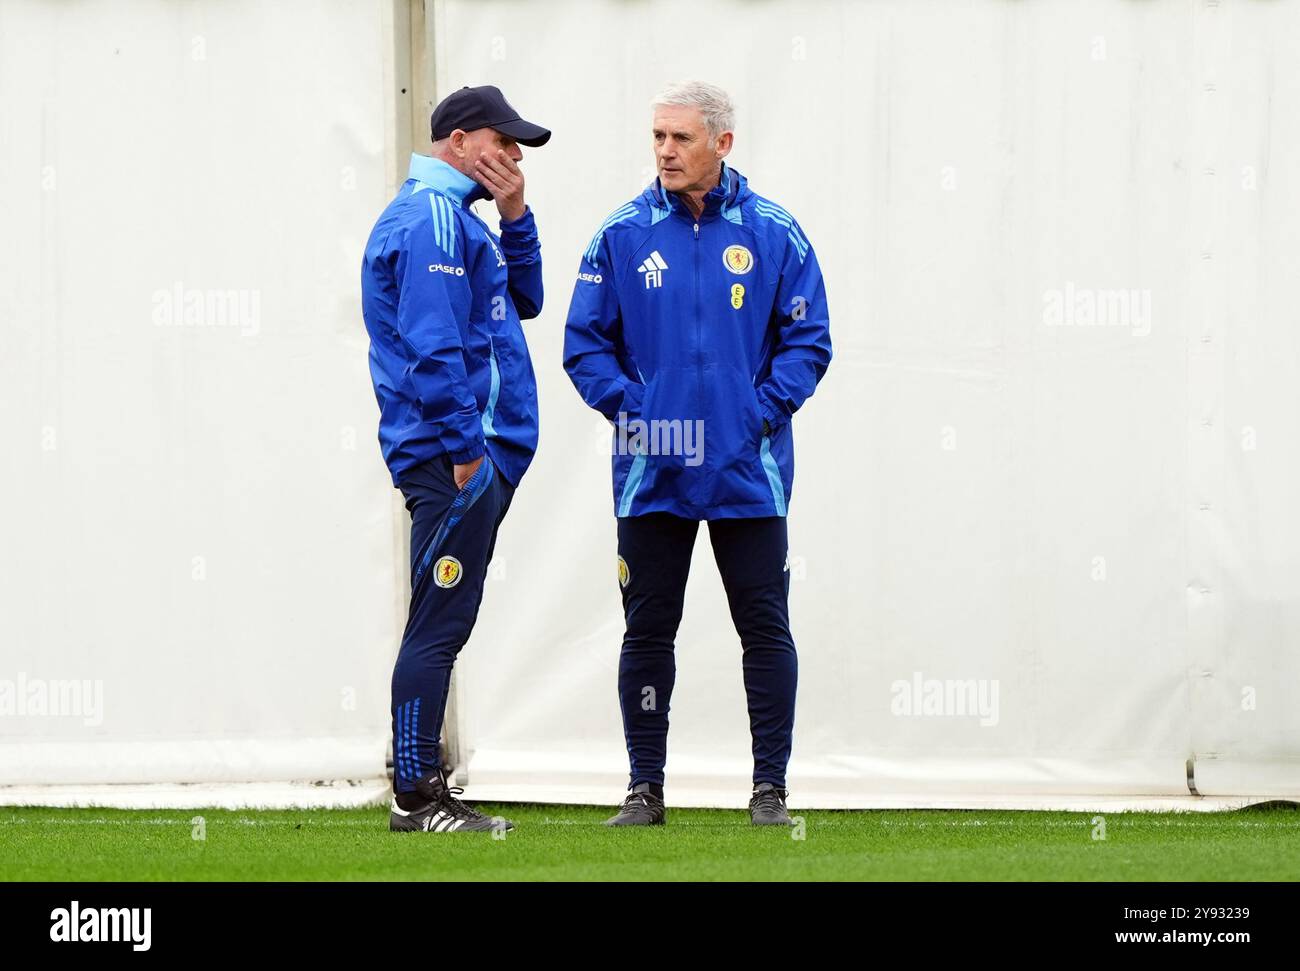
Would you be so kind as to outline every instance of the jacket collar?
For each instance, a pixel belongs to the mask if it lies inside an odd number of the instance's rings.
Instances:
[[[440,159],[413,153],[411,159],[408,177],[423,186],[434,190],[452,199],[459,205],[466,207],[477,200],[490,197],[490,193],[479,183]]]
[[[704,206],[701,218],[710,216],[721,210],[724,217],[733,218],[730,214],[737,207],[745,187],[745,180],[743,175],[722,161],[719,184],[707,192],[703,198]],[[662,212],[660,218],[675,210],[690,218],[690,209],[676,194],[665,189],[659,177],[649,189],[653,204]]]

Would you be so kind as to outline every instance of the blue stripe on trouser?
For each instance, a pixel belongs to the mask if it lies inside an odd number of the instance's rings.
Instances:
[[[484,584],[499,528],[513,498],[513,489],[506,479],[493,471],[488,459],[463,490],[455,489],[451,461],[444,455],[415,468],[400,483],[411,516],[412,588],[410,608],[392,679],[394,786],[399,793],[414,791],[417,781],[430,775],[439,763],[439,744],[452,668],[474,625],[483,595]],[[448,583],[431,567],[444,557],[454,558],[461,566],[454,582]]]
[[[410,734],[409,723],[409,715],[412,703],[408,702],[399,708],[396,717],[397,730],[394,737],[394,768],[396,777],[409,778],[413,772],[413,768],[408,759],[409,741]]]
[[[630,783],[664,783],[669,707],[675,679],[674,642],[681,615],[698,522],[662,513],[620,518],[617,522],[619,554],[628,566],[627,582],[622,591],[626,628],[619,664],[618,688],[630,765]],[[747,695],[754,764],[753,780],[783,787],[791,749],[798,662],[789,626],[786,519],[779,517],[709,521],[710,540],[727,595],[730,614],[741,640],[744,683]]]
[[[416,697],[412,705],[410,737],[410,748],[409,752],[413,777],[418,777],[419,751],[420,698]]]
[[[403,752],[407,776],[414,776],[416,764],[414,757],[414,747],[413,740],[415,736],[415,726],[413,716],[414,702],[409,702],[405,705],[404,712],[403,737]]]
[[[494,466],[486,455],[479,467],[453,499],[440,528],[427,542],[418,567],[412,574],[412,586],[420,580],[435,556],[444,544],[449,533],[454,529],[466,512],[487,491],[496,475]]]
[[[394,760],[395,774],[406,779],[414,779],[416,775],[416,739],[418,735],[419,717],[419,698],[400,706],[397,718],[399,729],[395,736],[394,745]]]
[[[407,773],[404,761],[404,732],[398,729],[403,723],[405,706],[401,706],[394,714],[393,758],[394,774],[395,779],[404,777]]]

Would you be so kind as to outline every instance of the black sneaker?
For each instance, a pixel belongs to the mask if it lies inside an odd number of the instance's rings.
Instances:
[[[405,810],[400,807],[396,796],[393,797],[390,814],[390,832],[423,831],[442,833],[460,832],[509,831],[514,828],[512,823],[499,817],[487,817],[456,799],[464,790],[459,787],[448,787],[442,769],[417,784],[416,792],[426,801],[420,808]]]
[[[788,814],[786,806],[787,790],[777,788],[770,783],[761,783],[754,788],[749,807],[752,825],[771,825],[792,826],[793,822]]]
[[[623,802],[617,815],[603,822],[607,826],[632,826],[661,825],[665,823],[666,814],[663,799],[651,792],[649,783],[643,783],[634,787]]]

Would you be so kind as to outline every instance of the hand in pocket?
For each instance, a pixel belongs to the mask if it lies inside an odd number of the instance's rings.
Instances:
[[[485,456],[481,456],[469,463],[463,464],[453,464],[453,475],[455,487],[459,490],[464,489],[466,485],[473,476],[478,470],[484,460]]]

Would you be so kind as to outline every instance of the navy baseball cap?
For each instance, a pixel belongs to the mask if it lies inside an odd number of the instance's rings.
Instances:
[[[464,87],[443,99],[435,108],[431,117],[431,134],[434,141],[447,137],[456,129],[469,131],[489,127],[525,146],[537,147],[545,144],[552,135],[549,130],[522,119],[496,86],[485,85],[477,87]]]

